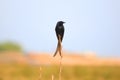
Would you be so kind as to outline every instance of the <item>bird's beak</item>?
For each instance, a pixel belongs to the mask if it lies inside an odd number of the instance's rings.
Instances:
[[[62,22],[65,23],[67,22]]]

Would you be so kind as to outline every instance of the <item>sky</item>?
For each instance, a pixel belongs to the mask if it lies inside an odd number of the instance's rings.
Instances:
[[[77,52],[94,52],[99,56],[120,56],[120,4],[120,0],[0,0],[0,42],[9,41],[11,41],[16,42],[22,45],[24,49],[24,51],[35,51],[50,52],[54,52],[56,48],[57,44],[57,40],[55,32],[55,28],[56,24],[58,21],[62,21],[67,22],[63,25],[65,26],[65,31],[64,38],[62,43],[63,47],[63,50]]]

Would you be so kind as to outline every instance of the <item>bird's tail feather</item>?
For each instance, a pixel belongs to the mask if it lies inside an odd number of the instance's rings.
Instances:
[[[59,44],[58,42],[56,50],[53,56],[54,57],[55,57],[58,51]]]
[[[53,56],[54,58],[59,50],[60,57],[61,56],[62,58],[61,48],[62,50],[61,41],[61,36],[59,35],[58,34],[59,38],[56,50]]]

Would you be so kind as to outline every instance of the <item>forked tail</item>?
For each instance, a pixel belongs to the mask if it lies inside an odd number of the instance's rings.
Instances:
[[[61,37],[62,36],[58,35],[59,37],[57,47],[55,52],[53,56],[54,58],[59,50],[60,57],[61,56],[62,58],[61,48],[62,50],[61,41]]]

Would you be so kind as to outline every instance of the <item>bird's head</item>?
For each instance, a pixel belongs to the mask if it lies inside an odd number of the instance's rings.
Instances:
[[[62,21],[58,21],[57,23],[61,25],[62,25],[66,22]]]

